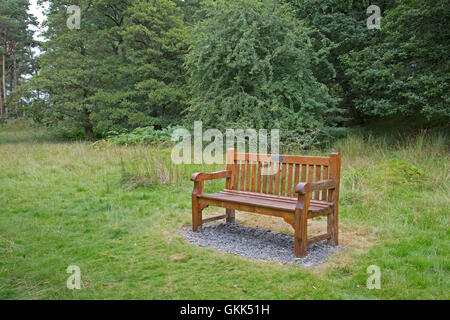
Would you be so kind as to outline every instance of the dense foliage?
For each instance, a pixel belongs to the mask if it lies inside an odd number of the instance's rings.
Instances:
[[[381,31],[377,34],[377,38],[373,43],[358,51],[354,50],[348,53],[342,60],[346,68],[346,73],[350,79],[353,92],[355,108],[364,115],[381,117],[401,115],[407,116],[413,119],[423,119],[429,122],[441,123],[450,121],[450,97],[449,93],[450,73],[449,63],[450,41],[450,6],[448,1],[432,0],[428,1],[400,0],[396,8],[386,13]]]
[[[283,140],[309,146],[330,133],[342,132],[347,127],[366,124],[375,119],[388,120],[404,118],[423,127],[441,126],[449,121],[449,25],[450,3],[443,0],[380,0],[376,3],[381,9],[381,29],[367,29],[369,0],[135,0],[52,0],[47,11],[45,42],[40,44],[41,56],[34,57],[32,47],[37,45],[28,26],[34,24],[34,17],[27,12],[28,0],[5,0],[0,3],[0,49],[2,70],[0,98],[0,106],[4,116],[12,117],[26,115],[41,123],[54,126],[67,135],[87,138],[104,137],[109,131],[129,132],[138,127],[152,127],[156,130],[182,125],[192,127],[194,120],[202,120],[205,126],[221,129],[230,128],[281,129]],[[68,28],[67,21],[74,12],[67,11],[70,5],[80,6],[80,29]]]
[[[318,80],[328,85],[331,93],[340,100],[339,106],[344,110],[346,119],[341,120],[349,120],[354,123],[360,122],[361,118],[361,114],[354,104],[355,94],[351,86],[351,78],[347,73],[347,68],[340,59],[351,51],[359,52],[374,42],[376,31],[368,29],[366,23],[368,16],[366,10],[373,1],[365,0],[284,0],[288,3],[292,5],[298,18],[305,21],[312,29],[316,31],[312,36],[318,41],[328,40],[331,48],[328,57],[328,62],[333,65],[335,71],[335,75],[325,66],[321,66]],[[388,9],[392,8],[394,0],[380,0],[375,3],[385,12]]]
[[[37,71],[37,67],[35,63],[33,48],[37,47],[37,42],[33,38],[33,30],[31,29],[35,24],[35,18],[28,12],[28,0],[2,0],[0,3],[0,60],[1,67],[0,72],[0,123],[4,117],[13,116],[18,116],[20,107],[23,103],[23,91],[21,86],[25,84],[27,78]]]
[[[161,146],[159,145],[170,146],[171,142],[172,133],[178,128],[169,126],[160,130],[157,130],[152,126],[148,127],[140,127],[135,129],[128,133],[121,133],[113,131],[109,132],[108,135],[107,143],[111,143],[115,145],[132,145],[137,144],[155,146]]]
[[[192,48],[187,58],[187,62],[192,98],[187,117],[188,124],[197,119],[201,119],[205,126],[223,129],[228,127],[266,129],[280,128],[284,134],[305,134],[314,130],[319,130],[323,125],[331,122],[334,102],[331,98],[325,85],[317,81],[314,69],[321,62],[321,56],[315,49],[308,34],[310,30],[290,16],[286,7],[278,5],[271,1],[213,1],[206,4],[204,19],[193,31]],[[319,51],[327,49],[324,45]]]
[[[110,130],[152,125],[160,128],[180,120],[180,114],[185,104],[186,94],[183,85],[184,79],[183,54],[186,49],[185,41],[186,37],[182,18],[174,3],[168,0],[160,0],[124,1],[117,4],[111,1],[100,0],[94,1],[77,1],[81,9],[81,29],[71,29],[66,26],[66,21],[69,17],[66,8],[72,1],[59,0],[52,2],[49,9],[46,51],[42,56],[39,76],[34,79],[37,88],[44,93],[43,97],[44,103],[36,104],[39,108],[37,114],[51,124],[57,124],[73,131],[82,128],[87,139],[93,139],[95,135],[103,135]]]

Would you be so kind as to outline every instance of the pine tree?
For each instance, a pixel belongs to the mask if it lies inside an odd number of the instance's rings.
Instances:
[[[65,8],[73,1],[55,0],[49,7],[47,41],[44,47],[45,51],[40,61],[42,69],[32,82],[44,93],[39,101],[35,102],[36,115],[70,134],[78,134],[92,140],[95,135],[104,135],[113,130],[131,129],[141,126],[166,126],[176,119],[180,120],[180,114],[184,107],[186,95],[183,85],[183,55],[186,49],[185,40],[186,34],[182,18],[174,3],[169,0],[116,1],[110,0],[77,1],[77,5],[81,8],[81,28],[70,30],[65,23],[69,16]]]

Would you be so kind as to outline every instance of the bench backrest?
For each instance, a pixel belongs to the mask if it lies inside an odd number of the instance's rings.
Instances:
[[[334,153],[329,157],[289,155],[282,155],[278,156],[266,154],[239,153],[234,149],[229,149],[227,153],[227,169],[232,171],[231,178],[228,179],[226,188],[236,190],[290,197],[295,197],[294,189],[297,184],[301,182],[313,182],[328,179],[336,179],[339,187],[341,160],[340,154]],[[317,200],[332,201],[331,196],[331,192],[326,190],[313,192],[312,199]]]

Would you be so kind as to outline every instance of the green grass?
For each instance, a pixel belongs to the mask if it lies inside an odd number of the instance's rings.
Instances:
[[[217,170],[220,166],[184,166],[176,168],[170,164],[170,152],[139,146],[126,147],[110,146],[99,148],[84,142],[56,142],[43,129],[31,129],[23,123],[13,123],[0,129],[0,299],[245,299],[449,299],[449,173],[448,138],[442,135],[418,135],[393,142],[388,138],[352,136],[338,141],[327,150],[310,152],[316,154],[327,154],[330,150],[343,152],[343,159],[340,222],[348,228],[365,228],[377,241],[365,251],[349,249],[343,262],[339,255],[331,258],[338,262],[320,270],[246,260],[233,255],[200,248],[183,241],[176,232],[184,225],[190,225],[190,195],[192,188],[188,175],[199,170]],[[81,268],[82,289],[73,291],[66,288],[68,265],[77,265]],[[381,290],[366,289],[367,268],[370,264],[381,267]],[[185,259],[171,261],[170,256],[184,253]],[[151,180],[155,172],[162,172],[159,179]],[[218,189],[221,184],[213,183],[209,188]]]

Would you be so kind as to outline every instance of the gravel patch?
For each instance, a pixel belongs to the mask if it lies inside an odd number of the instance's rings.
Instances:
[[[295,263],[307,267],[317,266],[323,263],[332,254],[344,248],[341,246],[329,246],[326,241],[315,243],[308,246],[308,255],[303,258],[295,258],[294,253],[294,241],[292,236],[273,232],[258,228],[252,228],[244,226],[238,223],[222,223],[210,225],[200,227],[198,233],[194,233],[190,228],[183,228],[183,238],[188,242],[202,247],[215,249],[219,251],[235,254],[252,259],[266,261],[278,261],[282,263]]]

